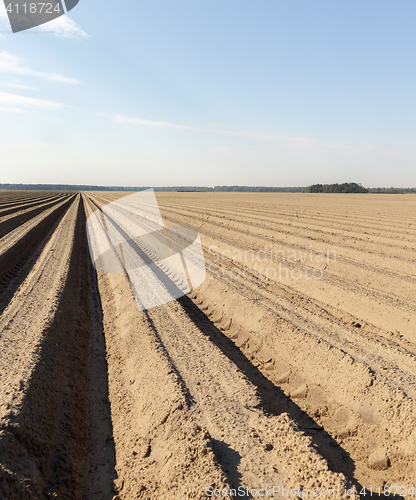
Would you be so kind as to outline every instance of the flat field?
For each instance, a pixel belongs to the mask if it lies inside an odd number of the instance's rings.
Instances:
[[[129,193],[103,192],[75,193],[71,192],[0,192],[0,497],[7,499],[166,499],[205,498],[216,490],[240,489],[240,498],[254,498],[275,487],[275,497],[358,497],[364,493],[407,495],[416,494],[416,195],[249,193],[155,193],[166,226],[192,226],[199,231],[204,251],[207,276],[203,284],[182,298],[142,312],[138,309],[127,274],[97,273],[89,256],[85,219],[106,204]]]

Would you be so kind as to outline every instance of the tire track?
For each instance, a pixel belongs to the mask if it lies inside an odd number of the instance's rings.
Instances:
[[[416,309],[416,302],[406,298],[361,284],[341,276],[324,271],[321,280],[327,283],[343,290],[347,290],[363,297],[371,297],[371,299],[388,305],[395,308],[399,308],[413,313]],[[200,234],[208,236],[214,241],[219,241],[238,249],[256,254],[260,251],[264,251],[264,247],[252,246],[247,245],[237,238],[233,239],[229,237],[223,236],[218,232],[214,232],[203,228],[198,228]],[[270,263],[284,264],[284,266],[290,269],[301,269],[304,274],[310,273],[315,269],[298,261],[292,262],[277,255],[273,258],[269,260]],[[258,240],[268,241],[265,237],[252,233],[248,236]],[[176,218],[163,215],[165,220],[178,224],[178,219]],[[396,276],[393,272],[386,270],[386,275],[392,275]],[[413,283],[415,280],[409,277],[404,281],[409,281]],[[232,232],[239,234],[236,229],[231,229]],[[377,273],[377,268],[370,271]],[[369,266],[365,266],[367,270]],[[219,226],[218,228],[224,230]],[[241,234],[247,235],[241,232]]]
[[[0,220],[0,239],[21,225],[25,223],[37,215],[62,201],[62,197],[52,200],[48,200],[41,203],[36,204],[34,208],[33,207],[23,210],[19,210],[17,214],[13,213],[13,215],[8,217],[3,218],[3,220]]]
[[[404,429],[415,413],[415,345],[399,338],[391,340],[385,338],[389,332],[383,331],[353,315],[349,315],[304,294],[290,286],[263,280],[250,269],[226,257],[220,264],[228,269],[235,267],[245,271],[244,280],[225,280],[217,273],[209,286],[204,284],[193,301],[223,333],[231,339],[254,367],[258,367],[267,379],[282,389],[299,407],[316,421],[315,433],[319,436],[321,425],[354,460],[354,469],[346,476],[367,485],[378,485],[398,480],[410,482],[416,473],[415,465],[409,454],[410,450],[403,435],[397,429]],[[199,218],[195,216],[191,224],[210,237],[211,241],[222,241],[240,248],[246,248],[242,241],[224,236],[224,228],[219,223],[217,232],[207,230],[194,222]],[[165,219],[177,224],[185,220],[172,209],[166,217],[163,201],[160,208]],[[361,411],[357,411],[355,400],[363,390],[365,397]],[[375,455],[386,457],[386,448],[389,455],[384,466],[375,464]],[[322,365],[323,358],[338,369],[336,375]],[[368,377],[368,389],[357,387],[356,380],[362,380],[364,384]],[[400,406],[404,409],[401,415],[393,410]],[[397,310],[397,300],[392,300],[390,305]],[[313,368],[314,377],[303,367]],[[206,254],[208,259],[214,259],[212,251]],[[415,313],[414,304],[410,304],[409,311]],[[411,434],[411,426],[406,431],[406,437]],[[321,443],[321,450],[331,450]],[[376,410],[381,401],[384,409]],[[383,436],[384,426],[390,432]],[[385,450],[377,451],[375,443]],[[339,332],[332,331],[335,323]],[[182,204],[178,210],[179,214],[183,212]],[[346,289],[344,280],[340,287]],[[360,330],[353,325],[360,324]],[[377,472],[378,465],[383,472]]]
[[[330,230],[338,229],[333,224],[341,224],[338,230],[349,231],[350,229],[355,232],[358,228],[356,222],[349,222],[356,219],[349,214],[348,216],[342,215],[338,217],[333,216],[329,218],[323,215],[319,212],[313,212],[307,213],[300,205],[296,204],[291,211],[261,210],[252,205],[248,208],[240,205],[237,210],[230,206],[225,210],[218,209],[218,204],[204,203],[204,209],[202,212],[199,205],[188,205],[181,202],[181,208],[188,209],[191,213],[195,210],[209,216],[212,212],[217,213],[240,215],[244,214],[251,219],[255,215],[259,216],[256,220],[286,225],[298,224],[302,221],[309,225],[303,229],[307,229],[310,225],[315,226],[320,230],[323,228]],[[415,231],[410,229],[408,220],[412,220],[414,225],[416,220],[407,218],[407,222],[403,222],[403,231],[398,231],[397,223],[381,226],[376,226],[374,230],[385,231],[384,237],[390,238],[392,234],[402,234],[407,236],[411,234],[415,237]],[[372,228],[372,224],[380,224],[380,218],[377,219],[367,216],[359,219],[361,225],[358,227],[366,231]],[[170,208],[177,208],[177,204],[164,202],[164,206]]]
[[[310,445],[310,439],[298,432],[295,423],[291,424],[285,415],[271,415],[258,408],[260,401],[256,393],[256,387],[249,382],[227,352],[223,351],[208,338],[206,331],[190,319],[181,307],[181,300],[143,312],[138,312],[132,293],[128,293],[122,276],[113,278],[103,275],[101,291],[103,297],[111,297],[104,307],[107,316],[108,342],[114,350],[113,361],[110,365],[110,381],[116,379],[119,394],[123,390],[123,402],[130,399],[126,394],[130,379],[130,385],[138,386],[144,393],[139,392],[136,397],[143,400],[137,408],[139,414],[148,414],[151,403],[146,400],[142,372],[147,370],[139,364],[142,357],[137,351],[137,341],[142,342],[150,334],[168,362],[184,397],[187,401],[186,412],[190,411],[200,427],[206,428],[213,441],[213,449],[226,474],[231,485],[235,488],[242,485],[257,487],[266,484],[281,484],[312,488],[314,484],[332,484],[341,490],[346,483],[343,474],[330,472],[324,460]],[[133,401],[124,409],[114,393],[117,417],[126,423],[127,416],[132,413]],[[132,494],[132,480],[126,473],[118,494],[123,498],[129,498],[127,491]],[[130,369],[120,386],[121,372],[111,375],[112,367],[123,360]],[[149,433],[149,425],[139,420],[135,426]],[[123,427],[124,440],[134,441],[135,437]],[[299,450],[303,450],[302,466],[299,470]],[[153,375],[147,372],[149,377],[147,381],[151,391]],[[116,345],[120,344],[127,343],[124,352]],[[158,452],[149,456],[158,462]],[[135,341],[137,330],[141,333],[140,338]]]
[[[27,277],[1,316],[0,355],[1,398],[0,412],[0,496],[5,499],[30,498],[112,499],[113,487],[115,458],[108,398],[107,369],[104,360],[105,348],[102,344],[102,330],[96,284],[89,260],[86,236],[85,213],[82,198],[73,196],[63,205],[66,210],[56,229],[45,244],[36,267]]]
[[[244,226],[253,227],[272,234],[279,233],[274,242],[274,238],[265,236],[261,234],[238,228],[235,224],[231,226],[226,226],[220,221],[213,221],[210,214],[209,219],[202,217],[203,212],[200,212],[201,217],[196,217],[194,211],[188,215],[183,216],[192,220],[197,220],[202,223],[202,227],[206,224],[240,234],[246,236],[255,236],[269,243],[279,243],[283,246],[287,246],[299,248],[308,251],[312,248],[310,246],[296,244],[289,241],[284,241],[285,237],[288,236],[296,240],[308,240],[314,242],[315,245],[321,243],[334,247],[349,250],[353,249],[356,253],[373,255],[385,258],[399,260],[410,264],[414,264],[415,260],[412,256],[412,252],[416,250],[415,248],[404,248],[394,244],[384,243],[371,244],[363,239],[348,235],[349,238],[371,247],[365,248],[363,245],[358,248],[341,241],[333,241],[329,239],[319,238],[315,237],[316,232],[310,235],[304,233],[310,232],[309,228],[300,228],[303,232],[300,237],[298,232],[286,230],[275,230],[272,223],[272,227],[251,222],[248,220],[234,219],[227,216],[227,221],[237,223]],[[376,248],[382,246],[392,248],[396,253],[387,254]],[[169,210],[163,207],[163,211],[178,216],[182,215],[183,210]],[[397,255],[397,249],[405,250],[406,254],[411,253],[408,257]],[[376,250],[372,249],[371,245],[375,246]],[[321,231],[320,234],[329,234]],[[225,215],[217,218],[225,218]],[[283,239],[281,234],[284,235]]]
[[[62,197],[66,197],[69,195],[61,194],[59,195],[42,197],[38,199],[33,199],[28,202],[11,206],[6,203],[7,209],[0,210],[0,218],[4,218],[11,214],[13,214],[17,212],[21,212],[28,209],[48,202],[55,201],[62,199]]]
[[[49,238],[49,234],[65,213],[74,200],[74,195],[59,204],[50,208],[31,219],[24,225],[17,228],[0,241],[0,311],[2,311],[9,301],[18,287],[29,271],[30,267],[36,260]]]

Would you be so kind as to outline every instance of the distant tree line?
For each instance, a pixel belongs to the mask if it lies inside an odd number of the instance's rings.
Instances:
[[[5,190],[53,190],[76,191],[91,191],[95,190],[100,191],[133,191],[147,189],[146,187],[131,187],[109,186],[83,185],[57,184],[0,184],[0,189]]]
[[[369,188],[369,192],[372,193],[378,193],[395,194],[399,194],[416,193],[416,188],[399,188],[392,187],[388,188]]]
[[[366,188],[357,183],[344,183],[342,184],[316,184],[306,187],[279,187],[257,186],[216,186],[212,187],[196,186],[182,186],[152,187],[156,191],[187,192],[264,192],[268,193],[275,192],[293,192],[320,193],[380,193],[393,194],[416,193],[416,188]],[[52,184],[16,184],[4,183],[0,185],[0,190],[36,190],[43,191],[47,190],[60,191],[140,191],[152,188],[144,186],[110,186],[88,185]]]
[[[305,189],[305,187],[279,187],[257,186],[215,186],[212,191],[229,192],[303,192]]]
[[[306,187],[305,190],[306,193],[368,193],[369,191],[368,189],[363,187],[361,184],[353,183],[345,183],[341,184],[335,183],[337,184],[317,184]]]
[[[361,184],[357,183],[345,183],[341,184],[317,184],[309,186],[305,188],[304,192],[309,193],[376,193],[397,194],[416,193],[416,188],[397,188],[393,187],[387,188],[364,188]]]
[[[144,186],[110,186],[88,185],[49,184],[0,184],[0,189],[5,190],[54,190],[77,191],[140,191],[151,188]],[[200,186],[169,186],[167,187],[152,187],[156,191],[192,192],[212,192],[216,191],[227,192],[303,192],[305,187],[282,187],[228,186],[202,187]]]

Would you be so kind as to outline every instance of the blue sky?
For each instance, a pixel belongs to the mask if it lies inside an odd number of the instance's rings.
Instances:
[[[69,15],[27,32],[12,34],[3,8],[0,14],[0,182],[97,184],[102,185],[225,185],[235,184],[281,186],[331,182],[360,182],[367,186],[416,186],[416,2],[412,0],[324,0],[238,0],[155,0],[106,3],[81,0]]]

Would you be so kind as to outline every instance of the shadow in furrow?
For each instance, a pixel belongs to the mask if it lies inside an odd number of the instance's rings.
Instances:
[[[92,327],[90,349],[90,357],[88,378],[89,396],[89,427],[88,431],[89,453],[89,477],[88,481],[89,491],[87,496],[88,500],[109,500],[113,498],[114,480],[118,477],[115,468],[116,464],[115,443],[114,444],[109,395],[108,366],[106,356],[106,347],[103,323],[103,313],[96,272],[88,252],[89,299],[91,306],[91,318]]]
[[[306,413],[287,396],[279,387],[275,385],[256,367],[250,361],[233,342],[220,331],[211,321],[192,301],[189,297],[185,296],[177,300],[185,310],[193,323],[234,363],[255,387],[261,400],[261,404],[265,412],[273,415],[277,415],[286,412],[305,434],[310,435],[308,431],[313,421]],[[363,488],[354,477],[355,465],[348,452],[341,447],[324,429],[311,436],[311,439],[315,449],[327,462],[330,469],[334,472],[343,473],[355,488],[359,491]]]
[[[0,238],[2,238],[9,233],[21,225],[25,223],[38,215],[42,212],[58,204],[62,200],[58,199],[59,200],[46,201],[39,206],[36,206],[30,210],[27,210],[26,212],[18,214],[4,221],[0,222]]]
[[[29,274],[31,269],[41,254],[51,235],[71,205],[74,201],[75,197],[71,196],[68,200],[49,214],[43,219],[27,233],[14,245],[8,250],[0,255],[0,314],[2,314],[18,288],[24,281]]]
[[[115,448],[112,434],[106,365],[101,358],[106,355],[100,315],[97,311],[97,284],[94,280],[88,253],[83,200],[79,204],[73,244],[66,283],[62,291],[55,317],[44,333],[37,363],[30,380],[21,406],[0,429],[0,450],[5,439],[8,444],[3,460],[14,475],[20,477],[26,492],[30,491],[37,497],[53,497],[86,500],[112,498],[112,487],[115,476]],[[98,467],[104,461],[107,467]]]
[[[153,334],[157,344],[164,354],[168,360],[170,367],[172,371],[175,375],[183,393],[185,397],[186,402],[189,408],[193,403],[194,399],[187,386],[185,381],[176,366],[159,334],[151,316],[148,311],[149,310],[144,310],[143,313]]]
[[[218,461],[221,465],[230,482],[232,488],[238,491],[238,487],[242,487],[242,474],[238,470],[241,460],[241,455],[226,443],[220,440],[212,439],[213,443],[213,450]],[[240,490],[238,496],[240,498],[248,499],[253,498],[252,495],[246,493]]]
[[[60,193],[55,195],[49,195],[42,197],[38,198],[34,198],[29,201],[20,203],[0,203],[0,218],[4,217],[11,214],[34,207],[53,200],[57,200],[61,198],[69,195],[74,193]],[[0,198],[1,200],[3,197]]]

